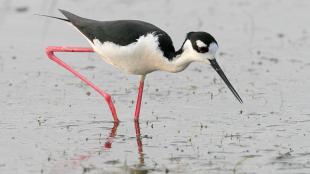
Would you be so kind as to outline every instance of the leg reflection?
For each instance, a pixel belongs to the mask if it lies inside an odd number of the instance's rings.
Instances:
[[[117,133],[117,129],[119,125],[119,122],[114,122],[113,128],[112,126],[109,136],[106,139],[106,141],[103,146],[105,148],[103,149],[108,149],[112,148],[112,144],[115,137]],[[97,152],[93,152],[87,155],[79,155],[76,162],[78,162],[79,165],[81,161],[87,160],[93,155],[99,153]]]
[[[144,159],[143,146],[141,138],[141,136],[139,122],[137,121],[134,122],[135,126],[136,138],[138,148],[139,160],[140,163],[139,166],[144,166]]]
[[[84,161],[88,160],[90,158],[95,155],[98,155],[98,151],[93,151],[91,152],[90,152],[86,155],[79,155],[76,157],[71,159],[70,161],[72,161],[66,166],[72,166],[74,168],[81,166],[81,162]],[[112,126],[109,136],[106,139],[106,141],[103,146],[103,150],[112,148],[112,144],[115,137],[117,133],[117,128],[119,124],[119,122],[114,122],[113,128]]]
[[[112,147],[112,143],[116,135],[117,127],[119,126],[119,122],[114,122],[114,124],[113,128],[112,128],[109,136],[106,141],[104,145],[104,148],[108,149]]]
[[[81,168],[81,167],[87,170],[88,170],[88,168],[84,168],[82,164],[84,162],[95,156],[101,155],[111,149],[112,147],[113,142],[117,134],[117,129],[119,125],[119,123],[114,123],[114,124],[110,131],[108,135],[105,139],[105,144],[104,142],[101,146],[101,150],[97,151],[91,151],[86,154],[76,156],[67,161],[63,162],[62,161],[60,165],[55,165],[55,170],[64,171],[71,171],[69,170],[75,171]],[[139,173],[144,174],[149,173],[149,168],[146,167],[145,162],[145,155],[143,152],[143,146],[140,129],[139,122],[134,122],[135,131],[136,135],[136,139],[138,154],[138,162],[133,165],[127,166],[127,163],[122,169],[121,173]],[[64,166],[64,168],[60,169],[59,166]],[[60,173],[67,173],[65,172],[57,172]]]

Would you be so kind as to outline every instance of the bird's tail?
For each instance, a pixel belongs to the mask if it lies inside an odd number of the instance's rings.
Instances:
[[[41,16],[45,17],[52,18],[64,21],[69,22],[71,22],[67,19],[66,19],[58,17],[47,15],[39,14],[35,14],[33,15]]]

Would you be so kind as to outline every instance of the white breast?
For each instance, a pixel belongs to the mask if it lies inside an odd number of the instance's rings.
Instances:
[[[153,71],[156,71],[168,61],[163,55],[162,51],[158,48],[158,37],[151,34],[145,35],[147,36],[142,36],[135,42],[126,46],[122,46],[115,44],[111,42],[107,42],[101,43],[98,39],[94,39],[92,45],[95,51],[108,63],[127,73],[143,75]]]

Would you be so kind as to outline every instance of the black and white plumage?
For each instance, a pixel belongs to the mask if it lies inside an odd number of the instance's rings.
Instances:
[[[147,74],[158,70],[172,72],[179,72],[185,69],[191,62],[201,62],[209,64],[215,69],[239,101],[242,103],[242,100],[230,83],[216,61],[215,56],[218,49],[218,44],[214,37],[205,32],[189,32],[186,36],[185,40],[180,49],[177,52],[170,37],[166,32],[152,24],[143,21],[133,20],[99,21],[83,18],[64,10],[59,10],[67,19],[50,16],[49,17],[55,18],[69,22],[86,37],[93,49],[108,63],[114,66],[120,70],[127,73],[145,76]]]
[[[152,24],[143,21],[135,20],[128,20],[106,21],[99,21],[82,18],[64,10],[60,10],[75,27],[93,43],[96,39],[102,43],[109,42],[122,46],[126,46],[136,42],[141,36],[145,36],[149,34],[158,37],[159,48],[163,51],[165,58],[172,59],[175,55],[175,50],[171,39],[167,33]]]

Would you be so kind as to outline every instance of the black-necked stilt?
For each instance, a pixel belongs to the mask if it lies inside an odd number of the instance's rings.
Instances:
[[[71,24],[87,38],[92,48],[70,47],[48,47],[46,50],[48,57],[62,66],[71,72],[89,85],[102,95],[107,101],[113,116],[115,122],[118,122],[118,120],[114,105],[109,94],[100,89],[84,77],[54,55],[54,52],[96,52],[108,63],[124,72],[141,76],[134,119],[138,122],[140,110],[145,76],[149,73],[156,71],[179,72],[184,70],[191,62],[203,62],[211,65],[224,81],[240,103],[242,103],[242,100],[227,78],[215,59],[215,55],[218,49],[218,45],[213,36],[205,32],[189,32],[186,36],[185,40],[181,48],[176,52],[171,39],[167,33],[159,28],[149,23],[141,21],[135,20],[99,21],[83,18],[64,10],[59,10],[67,19],[60,18],[52,16],[42,15],[62,20]]]

